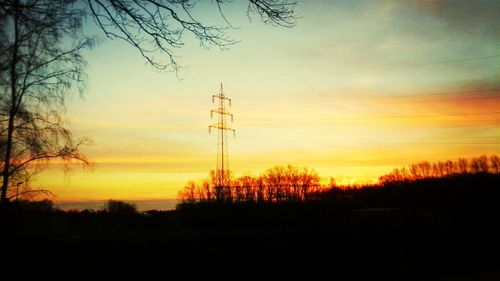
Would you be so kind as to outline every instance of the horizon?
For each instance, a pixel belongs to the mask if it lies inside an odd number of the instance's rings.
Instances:
[[[173,199],[150,199],[120,200],[118,201],[122,201],[135,204],[137,208],[137,211],[141,212],[151,210],[160,210],[158,211],[174,210],[176,206],[181,201],[171,198]],[[86,209],[93,210],[104,210],[105,204],[108,200],[68,200],[62,201],[54,200],[54,207],[60,209],[64,211],[74,211],[72,210],[82,211]]]
[[[174,210],[177,204],[183,201],[180,194],[190,182],[196,185],[201,185],[205,181],[211,182],[210,177],[189,180],[175,197],[169,198],[69,198],[60,200],[55,196],[49,196],[49,199],[53,202],[55,206],[65,211],[90,209],[97,210],[102,210],[106,201],[115,200],[132,203],[136,203],[138,211],[157,210]],[[383,177],[393,174],[396,170],[400,172],[404,171],[409,173],[412,165],[418,165],[422,163],[428,163],[433,173],[436,164],[446,164],[445,162],[451,161],[455,170],[450,174],[443,176],[431,175],[429,178],[437,177],[435,178],[445,177],[451,175],[460,175],[458,164],[459,160],[465,160],[467,165],[471,165],[472,161],[485,157],[491,173],[495,173],[495,169],[494,165],[498,165],[498,163],[492,164],[494,156],[498,162],[498,155],[478,155],[478,157],[451,159],[444,159],[435,162],[423,161],[397,167],[393,167],[390,172],[380,175],[375,181],[359,182],[353,182],[348,178],[347,180],[330,176],[326,176],[318,174],[319,178],[318,183],[322,189],[327,190],[334,187],[342,190],[355,189],[369,187],[378,185],[383,186]],[[287,165],[277,165],[266,169],[266,171],[273,168],[290,166],[300,169],[307,168],[310,172],[317,173],[314,168],[304,166],[299,168],[289,164]],[[239,181],[239,177],[230,176],[231,187]],[[262,177],[264,173],[256,175],[251,175],[247,174],[241,176]]]

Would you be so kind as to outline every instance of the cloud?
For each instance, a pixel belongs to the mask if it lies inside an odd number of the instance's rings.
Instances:
[[[500,1],[468,1],[464,0],[460,1],[442,1],[416,0],[413,2],[415,7],[423,12],[434,16],[446,22],[450,30],[476,36],[486,37],[494,40],[500,38],[500,22],[497,17],[500,13]]]

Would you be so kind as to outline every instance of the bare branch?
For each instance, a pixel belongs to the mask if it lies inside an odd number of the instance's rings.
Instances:
[[[151,66],[160,71],[169,70],[178,71],[180,67],[178,63],[174,50],[184,45],[184,32],[192,35],[204,46],[214,46],[224,49],[238,42],[226,36],[225,31],[229,28],[234,28],[223,13],[222,4],[231,1],[215,0],[216,7],[227,26],[215,26],[207,24],[194,17],[191,11],[197,1],[191,0],[87,0],[90,13],[98,27],[103,31],[108,38],[117,38],[125,41],[132,45],[146,60]],[[249,0],[248,13],[253,12],[258,14],[264,22],[285,27],[291,27],[295,25],[296,16],[292,13],[297,2],[285,0]],[[163,62],[153,56],[157,53],[164,54],[167,58],[167,62]]]
[[[296,21],[298,17],[294,15],[294,9],[297,4],[297,1],[281,0],[249,0],[248,12],[249,18],[252,13],[257,13],[266,24],[270,23],[271,24],[289,28],[296,26]]]

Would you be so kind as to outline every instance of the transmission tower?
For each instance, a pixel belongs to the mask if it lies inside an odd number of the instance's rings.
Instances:
[[[218,107],[210,111],[211,118],[213,118],[215,113],[218,122],[209,126],[209,134],[211,133],[211,129],[217,129],[217,152],[215,174],[215,180],[216,200],[223,200],[228,199],[229,194],[230,179],[227,135],[228,131],[232,131],[234,137],[236,131],[228,126],[227,117],[230,116],[231,123],[233,120],[233,114],[226,110],[226,101],[231,108],[231,100],[225,96],[222,83],[221,83],[219,95],[212,95],[212,104],[218,103]]]

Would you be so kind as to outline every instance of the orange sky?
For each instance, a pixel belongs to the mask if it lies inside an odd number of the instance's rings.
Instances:
[[[189,38],[186,46],[178,51],[181,64],[188,66],[180,71],[181,81],[173,73],[157,73],[151,70],[134,50],[121,42],[105,41],[97,48],[87,53],[89,85],[83,99],[75,97],[69,103],[67,116],[75,135],[92,137],[94,144],[83,149],[95,164],[92,170],[82,170],[76,166],[67,176],[54,164],[40,175],[32,186],[47,188],[56,194],[56,200],[131,199],[174,198],[187,181],[204,178],[215,165],[216,137],[208,135],[212,94],[217,92],[219,83],[223,81],[226,94],[232,99],[237,137],[230,140],[230,166],[236,175],[257,174],[274,165],[285,164],[313,167],[324,177],[334,176],[346,183],[369,181],[399,166],[423,160],[431,161],[500,153],[500,35],[490,30],[499,28],[495,10],[477,3],[475,13],[467,13],[467,2],[448,7],[444,4],[429,5],[419,1],[384,1],[375,5],[370,2],[300,2],[297,12],[301,17],[296,28],[284,29],[247,21],[243,7],[236,3],[229,7],[226,14],[232,23],[240,28],[229,33],[241,42],[226,51],[201,48]],[[476,18],[466,25],[468,17]]]

